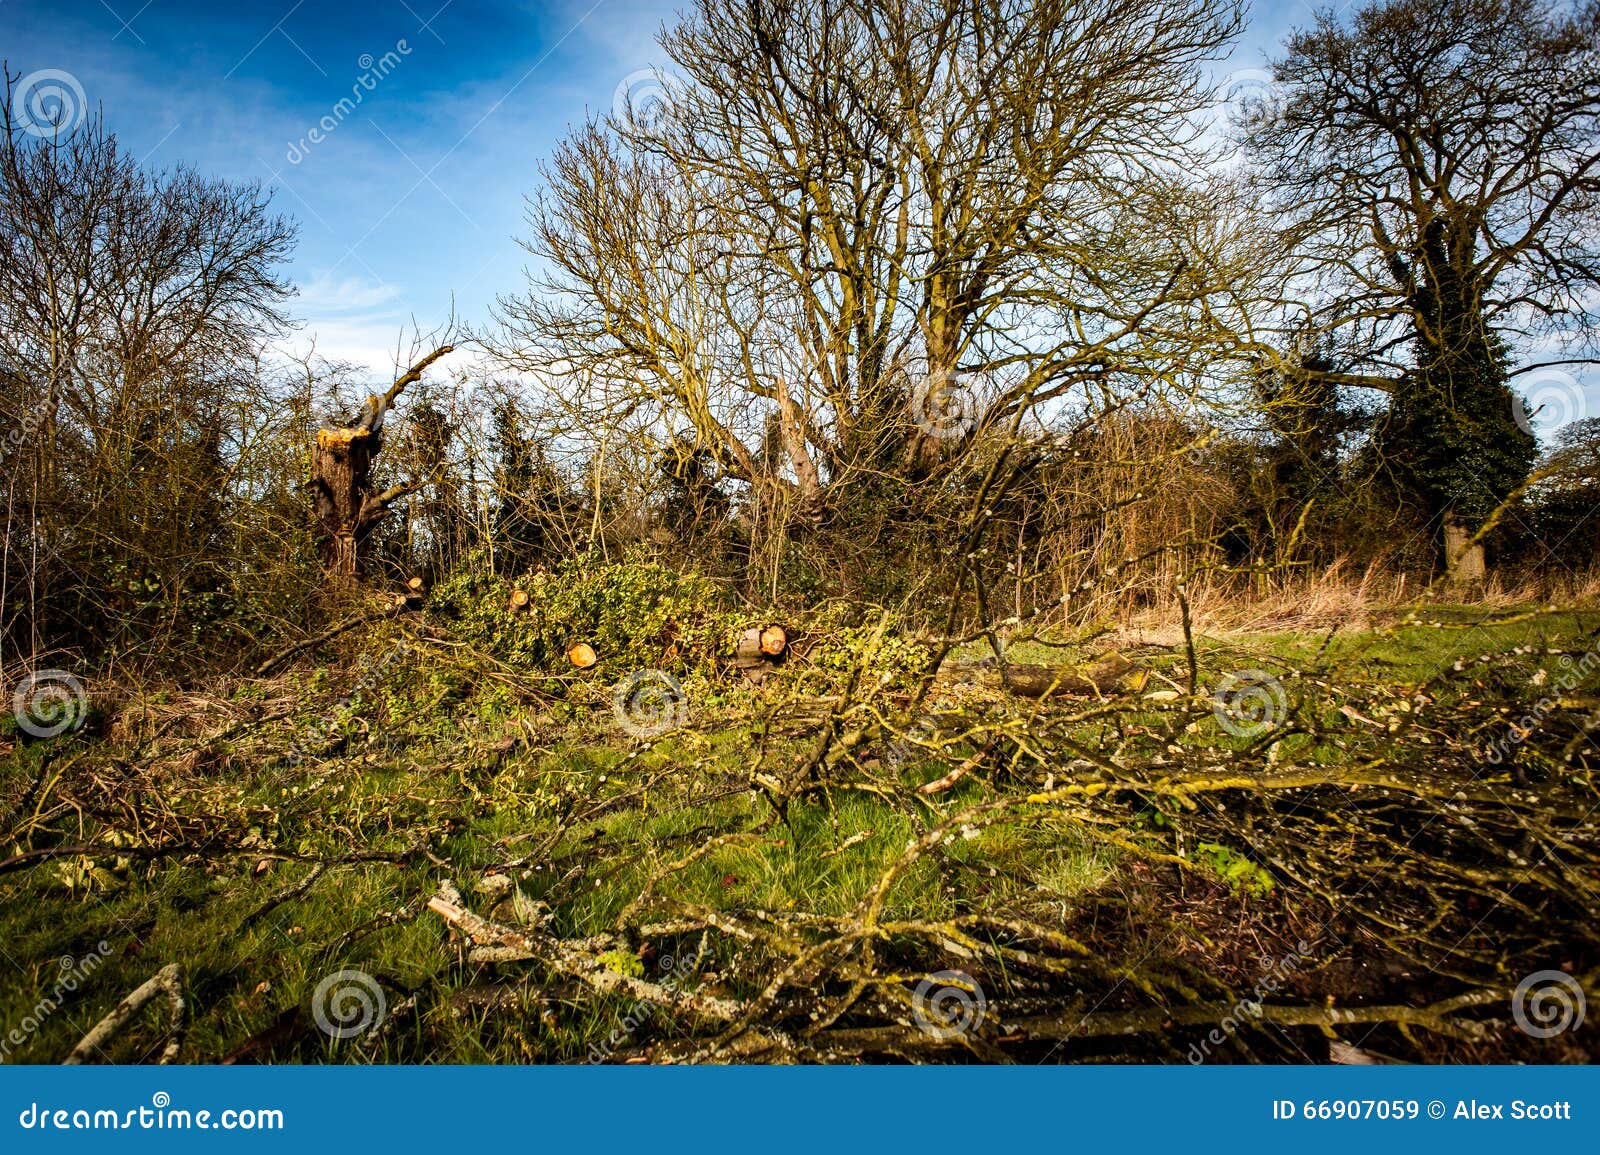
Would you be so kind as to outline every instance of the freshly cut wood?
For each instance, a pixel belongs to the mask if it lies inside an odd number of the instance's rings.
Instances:
[[[736,664],[770,662],[783,656],[788,646],[788,637],[783,627],[775,625],[752,627],[740,633],[735,645]]]
[[[527,591],[519,589],[512,592],[508,602],[508,611],[514,613],[527,610],[531,603],[531,596]]]
[[[578,642],[570,646],[567,651],[567,656],[572,665],[579,669],[587,669],[595,665],[598,659],[596,652],[588,643]]]
[[[424,592],[426,584],[425,579],[420,575],[409,578],[407,582],[407,587],[410,592],[414,594],[420,594]]]
[[[427,367],[454,349],[446,344],[420,359],[382,395],[371,394],[354,426],[318,430],[313,448],[311,489],[315,511],[322,532],[321,551],[328,586],[354,585],[363,575],[371,536],[396,502],[423,487],[431,478],[398,485],[377,493],[370,482],[373,463],[382,447],[382,420],[406,386],[420,380]]]

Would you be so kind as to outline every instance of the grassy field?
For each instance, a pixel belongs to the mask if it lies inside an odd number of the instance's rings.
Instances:
[[[1585,974],[1597,965],[1593,811],[1560,825],[1559,912],[1534,895],[1551,864],[1512,849],[1507,869],[1450,836],[1447,868],[1370,870],[1371,845],[1410,843],[1391,788],[1405,774],[1462,786],[1415,791],[1429,805],[1554,782],[1572,806],[1593,798],[1589,650],[1600,612],[1433,607],[1411,622],[1400,610],[1353,629],[1198,636],[1195,694],[1183,642],[1124,646],[1139,675],[1133,688],[1096,696],[1012,700],[981,665],[982,646],[958,649],[920,704],[911,689],[821,684],[787,668],[753,689],[732,675],[685,678],[686,725],[643,740],[616,724],[607,670],[551,690],[550,679],[397,623],[363,642],[368,653],[401,654],[370,678],[346,663],[204,687],[164,687],[101,703],[81,732],[13,746],[0,765],[0,807],[7,844],[0,876],[0,947],[23,975],[0,988],[6,1061],[57,1062],[119,1000],[168,963],[181,964],[186,996],[181,1058],[190,1061],[582,1062],[714,1057],[696,1049],[734,1034],[705,1007],[738,1005],[765,1042],[717,1058],[917,1057],[916,983],[958,968],[979,986],[982,1023],[955,1048],[923,1029],[943,1059],[1328,1060],[1331,1045],[1362,1047],[1377,1057],[1578,1060],[1593,1054],[1593,1028],[1536,1043],[1487,998],[1479,1018],[1328,1027],[1303,1007],[1427,1007],[1464,990],[1494,991],[1543,966]],[[1272,733],[1230,733],[1213,697],[1235,671],[1267,673],[1282,690]],[[447,879],[472,917],[491,920],[503,955],[519,929],[539,942],[521,958],[486,956],[484,936],[426,906]],[[96,1058],[149,1061],[170,1041],[164,1011],[137,1017]],[[1196,1052],[1217,1012],[1251,995],[1285,1010]],[[1538,732],[1490,767],[1481,752],[1544,696]],[[1282,778],[1270,828],[1241,780]],[[1062,662],[1061,647],[1022,641],[1007,656],[1016,663]],[[1498,934],[1502,914],[1528,932],[1497,955],[1470,936]],[[1398,911],[1414,888],[1432,898],[1434,923]],[[1072,1028],[1113,1014],[1155,1029]],[[1299,820],[1331,814],[1301,846]],[[327,1022],[362,1025],[341,1039]]]

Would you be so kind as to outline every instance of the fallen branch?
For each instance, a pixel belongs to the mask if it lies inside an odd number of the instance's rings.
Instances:
[[[327,869],[326,864],[317,862],[305,876],[274,894],[265,902],[241,920],[234,930],[235,935],[242,932],[283,903],[289,901],[296,901],[305,895]]]
[[[359,626],[396,616],[408,609],[410,598],[402,597],[379,610],[364,611],[341,623],[312,637],[301,640],[263,662],[256,668],[255,675],[259,677],[265,676],[307,650],[312,649]]]
[[[173,963],[164,967],[130,994],[84,1036],[64,1061],[63,1065],[79,1065],[96,1056],[149,1001],[159,994],[165,994],[168,1001],[168,1040],[157,1062],[164,1065],[176,1060],[182,1044],[185,1014],[182,971],[179,964]]]
[[[464,905],[459,892],[447,879],[426,906],[475,943],[467,957],[474,962],[536,961],[580,981],[601,994],[620,994],[725,1022],[736,1020],[744,1009],[737,1002],[666,986],[611,970],[590,953],[537,931],[513,929],[480,917]]]
[[[1113,653],[1104,656],[1087,667],[1028,665],[1008,663],[1000,665],[992,682],[1018,696],[1033,698],[1064,696],[1103,697],[1121,692],[1131,692],[1143,688],[1146,674],[1124,657]]]
[[[0,874],[30,867],[53,859],[100,854],[145,860],[181,855],[205,858],[251,857],[274,860],[321,864],[327,866],[361,862],[381,863],[398,866],[409,865],[423,854],[416,850],[393,854],[374,852],[359,852],[328,858],[285,851],[232,847],[216,847],[188,844],[159,847],[125,847],[109,845],[75,844],[31,850],[0,861]]]
[[[1333,1007],[1323,1006],[1263,1006],[1242,1012],[1240,1003],[1222,1003],[1081,1015],[1065,1014],[1029,1016],[996,1024],[1000,1033],[991,1041],[998,1046],[1013,1046],[1029,1042],[1098,1038],[1163,1032],[1175,1026],[1202,1027],[1231,1019],[1243,1025],[1322,1027],[1391,1024],[1419,1027],[1450,1038],[1481,1039],[1493,1031],[1495,1022],[1451,1017],[1463,1010],[1509,1000],[1510,990],[1495,989],[1478,991],[1422,1007],[1394,1006]],[[966,1051],[973,1040],[957,1031],[932,1033],[910,1026],[895,1025],[827,1030],[810,1037],[808,1042],[822,1060],[874,1054],[893,1054],[910,1057],[937,1051]],[[684,1040],[667,1052],[675,1058],[693,1054],[696,1044]]]
[[[956,785],[966,776],[983,763],[987,750],[981,750],[968,758],[946,774],[919,787],[918,793],[925,796],[941,793],[950,789]]]

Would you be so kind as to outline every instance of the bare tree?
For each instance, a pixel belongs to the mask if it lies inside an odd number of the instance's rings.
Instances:
[[[880,479],[914,484],[949,466],[986,430],[1099,387],[1166,380],[1194,361],[1203,300],[1218,287],[1190,248],[1209,209],[1188,180],[1198,161],[1195,113],[1208,101],[1200,66],[1223,51],[1240,22],[1233,0],[798,0],[704,0],[662,40],[675,72],[662,78],[668,109],[656,118],[637,111],[580,129],[558,150],[531,211],[531,249],[544,269],[527,295],[503,302],[506,325],[489,342],[513,368],[565,375],[591,418],[656,413],[660,443],[685,432],[729,478],[809,519]]]
[[[45,137],[16,122],[9,73],[0,126],[0,364],[5,370],[3,400],[16,423],[2,463],[8,496],[0,607],[5,631],[24,652],[34,652],[69,621],[93,633],[137,618],[222,578],[218,544],[226,535],[228,495],[239,469],[239,400],[260,397],[253,353],[287,323],[282,307],[291,290],[275,271],[292,247],[294,227],[273,213],[259,187],[205,179],[188,170],[153,176],[122,152],[97,118]]]

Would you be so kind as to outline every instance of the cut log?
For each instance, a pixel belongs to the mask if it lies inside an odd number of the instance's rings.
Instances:
[[[740,634],[735,643],[735,656],[737,664],[762,662],[764,656],[761,649],[759,628],[752,628],[744,631]]]
[[[424,603],[426,591],[426,580],[420,576],[413,576],[407,580],[405,588],[396,600],[410,609],[415,610],[421,609]]]
[[[508,612],[517,613],[527,610],[531,603],[531,596],[527,591],[519,589],[513,591],[508,600]]]
[[[572,665],[579,669],[587,669],[595,665],[598,659],[596,652],[587,642],[576,642],[567,649],[567,656]]]
[[[752,685],[760,685],[768,674],[784,661],[789,647],[788,635],[784,627],[775,624],[762,627],[753,627],[743,630],[736,640],[732,668],[739,671]]]
[[[1108,654],[1085,667],[1007,664],[1002,671],[996,669],[988,680],[1019,696],[1037,698],[1060,696],[1104,696],[1117,693],[1137,691],[1143,686],[1147,673],[1119,654]]]
[[[751,627],[741,633],[735,643],[736,664],[770,662],[782,657],[788,648],[787,634],[783,627],[774,625],[763,627]]]

